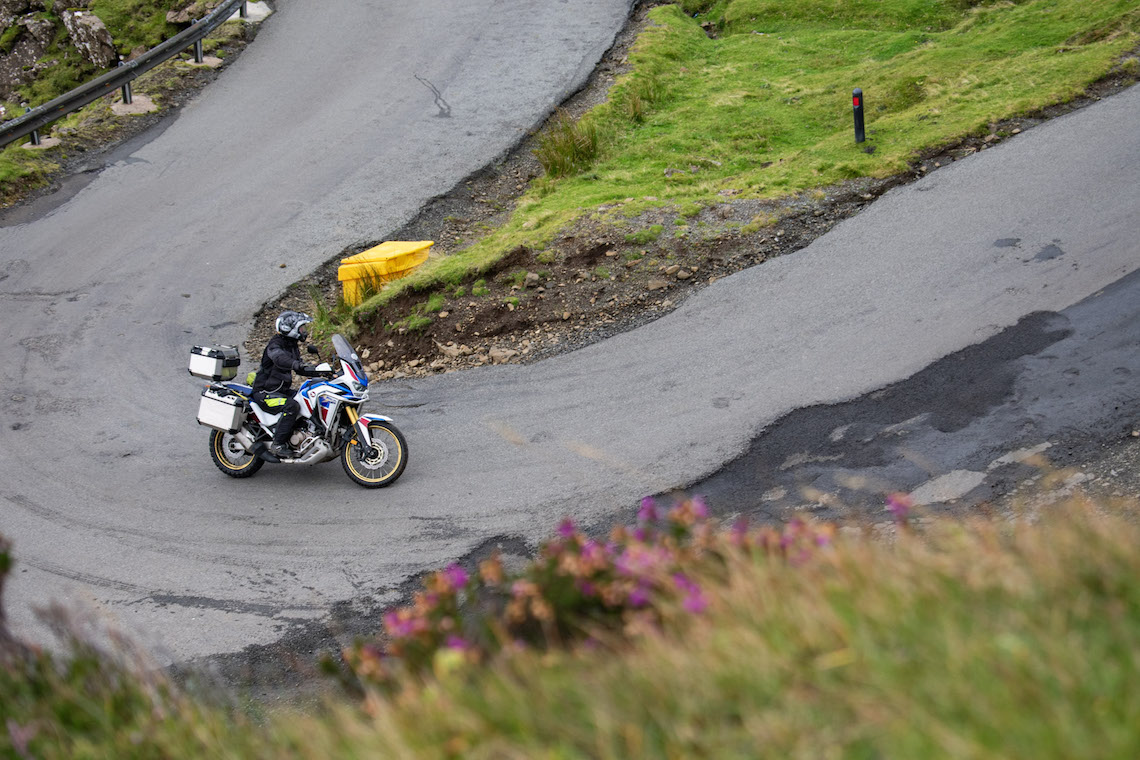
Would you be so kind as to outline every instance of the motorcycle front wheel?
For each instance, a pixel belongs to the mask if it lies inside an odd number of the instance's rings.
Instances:
[[[362,452],[360,444],[348,441],[341,452],[342,464],[347,475],[359,485],[370,488],[377,488],[389,486],[398,479],[406,467],[408,452],[407,442],[400,431],[390,422],[374,421],[369,423],[369,433],[372,440],[371,446]]]
[[[237,441],[231,433],[215,430],[210,433],[210,450],[211,458],[218,469],[230,477],[239,478],[247,478],[256,473],[264,464],[264,460],[246,451]]]

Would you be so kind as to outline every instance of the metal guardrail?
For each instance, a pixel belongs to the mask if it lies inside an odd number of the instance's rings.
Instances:
[[[248,0],[226,0],[192,26],[158,45],[132,61],[121,63],[117,69],[108,72],[56,98],[33,109],[18,118],[0,123],[0,147],[33,133],[64,116],[122,87],[128,86],[131,81],[162,63],[194,45],[225,21]]]

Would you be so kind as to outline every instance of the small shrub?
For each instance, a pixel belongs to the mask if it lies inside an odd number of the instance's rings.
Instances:
[[[491,291],[487,288],[485,279],[482,278],[475,281],[472,286],[471,293],[472,297],[480,297],[488,295]]]
[[[743,226],[740,231],[743,234],[754,234],[762,229],[770,227],[774,225],[778,222],[778,217],[766,213],[762,213],[755,216],[748,224]]]
[[[507,286],[522,286],[525,280],[527,274],[526,270],[522,270],[520,269],[503,275],[500,280]]]
[[[643,245],[651,243],[657,240],[664,230],[664,225],[657,224],[649,227],[626,235],[625,241],[632,244]]]
[[[611,276],[611,272],[607,267],[603,266],[599,266],[594,269],[593,273],[597,278],[602,279],[609,279]]]
[[[591,119],[573,120],[566,112],[560,110],[551,126],[538,137],[539,146],[533,152],[549,177],[564,177],[573,175],[587,168],[597,156],[599,149],[599,136],[597,127]]]
[[[556,255],[553,251],[545,250],[536,255],[536,262],[543,264],[553,264],[556,259]]]
[[[390,611],[384,617],[387,648],[375,642],[360,642],[342,652],[358,687],[392,687],[404,676],[419,677],[458,662],[481,662],[505,648],[567,646],[607,634],[635,636],[659,629],[667,615],[702,616],[709,602],[696,578],[713,576],[731,554],[786,559],[801,565],[830,548],[837,528],[828,524],[809,524],[797,519],[781,530],[766,528],[751,530],[740,522],[730,531],[718,533],[701,498],[685,500],[664,513],[652,498],[643,499],[636,525],[616,527],[607,542],[589,538],[568,518],[561,523],[556,536],[542,545],[535,560],[515,575],[508,574],[497,553],[474,569],[453,564],[429,577],[411,605]]]

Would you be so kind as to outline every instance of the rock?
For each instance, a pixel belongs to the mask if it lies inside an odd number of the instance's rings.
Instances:
[[[655,291],[668,288],[669,284],[667,281],[659,279],[650,279],[647,284],[647,289],[650,291]]]
[[[519,352],[513,349],[500,348],[496,347],[491,349],[489,352],[489,357],[494,364],[500,364],[505,363],[514,357],[518,355]]]
[[[450,358],[455,358],[461,355],[460,347],[452,344],[445,346],[436,342],[437,347],[441,353]]]
[[[118,55],[111,36],[102,20],[92,14],[82,11],[65,11],[61,17],[73,44],[84,58],[98,68],[109,68],[118,62]]]
[[[189,2],[183,3],[179,7],[167,12],[166,17],[167,22],[174,24],[187,24],[203,17],[222,1],[220,0],[193,0]]]
[[[361,358],[364,359],[368,359],[370,356],[370,349],[366,348],[360,354]]]
[[[421,364],[421,360],[417,358],[418,359],[413,359],[408,362],[407,365],[410,368],[415,368]]]
[[[569,319],[571,315],[569,311],[564,311],[562,317],[563,321],[565,321]]]
[[[676,274],[680,269],[680,265],[671,265],[664,270],[664,273],[669,276]]]
[[[605,256],[610,258],[615,257],[619,255],[619,252],[615,250],[609,250],[605,252]]]
[[[693,276],[693,272],[686,270],[681,270],[676,273],[676,277],[680,280],[686,280]]]
[[[541,280],[538,274],[533,272],[528,272],[524,278],[523,287],[528,288],[539,286]]]
[[[446,310],[439,312],[439,318],[443,319],[448,317],[450,313]]]

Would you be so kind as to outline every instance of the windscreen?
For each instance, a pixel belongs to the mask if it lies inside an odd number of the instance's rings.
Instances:
[[[353,373],[357,375],[360,383],[366,386],[368,381],[366,374],[355,351],[345,338],[339,334],[333,334],[331,341],[338,358],[352,369]]]

